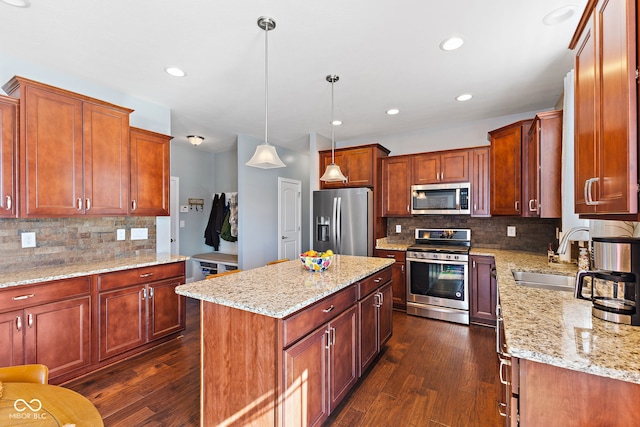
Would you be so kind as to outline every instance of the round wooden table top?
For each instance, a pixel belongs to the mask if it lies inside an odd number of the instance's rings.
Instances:
[[[34,383],[23,383],[5,382],[0,384],[0,426],[32,426],[36,427],[55,426],[63,427],[100,426],[104,425],[101,417],[97,409],[88,399],[74,391],[60,386],[38,384]]]

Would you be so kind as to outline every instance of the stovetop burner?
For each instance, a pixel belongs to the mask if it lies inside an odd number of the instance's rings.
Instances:
[[[471,229],[415,229],[415,235],[416,243],[406,249],[409,251],[422,252],[435,252],[459,254],[468,254],[470,250],[471,240]]]

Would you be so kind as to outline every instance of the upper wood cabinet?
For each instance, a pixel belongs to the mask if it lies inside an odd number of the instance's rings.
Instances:
[[[387,149],[378,144],[369,145],[339,149],[335,150],[335,163],[340,166],[342,172],[347,178],[347,182],[328,182],[320,181],[320,189],[355,187],[375,187],[378,170],[378,158],[385,157],[390,153]],[[320,166],[320,174],[323,174],[327,165],[331,164],[332,160],[332,155],[331,150],[319,152]]]
[[[129,115],[132,110],[127,109],[20,77],[15,77],[2,87],[7,93],[20,99],[19,165],[20,177],[19,181],[20,217],[74,216],[88,214],[95,215],[126,215],[128,211],[129,193]]]
[[[470,150],[471,165],[470,170],[471,198],[471,217],[490,217],[490,146],[474,148]]]
[[[562,127],[562,110],[555,110],[537,114],[529,130],[526,149],[523,157],[526,161],[526,172],[523,171],[523,199],[526,203],[523,207],[523,216],[530,217],[557,218],[562,217],[561,182]]]
[[[590,2],[584,13],[570,46],[576,52],[575,61],[575,209],[577,213],[589,215],[612,214],[638,214],[637,123],[637,55],[636,12],[637,2],[630,0],[602,0]]]
[[[522,146],[527,143],[527,136],[532,120],[525,120],[508,125],[496,130],[489,132],[488,136],[491,143],[490,158],[491,210],[491,215],[521,215],[522,209],[521,184],[521,170]]]
[[[169,195],[170,167],[169,163],[170,155],[170,141],[172,137],[136,128],[131,128],[131,215],[152,216],[169,216]]]
[[[413,161],[413,175],[412,184],[425,184],[455,182],[465,182],[469,181],[469,155],[468,150],[453,150],[449,151],[419,154],[414,156]]]
[[[412,167],[413,156],[393,156],[384,158],[381,160],[382,168],[382,216],[399,217],[412,217],[410,206],[411,201],[410,196],[411,191]]]
[[[4,96],[0,96],[0,201],[0,217],[17,217],[17,201],[16,197],[17,191],[17,163],[18,125],[18,108],[19,102],[17,99]]]

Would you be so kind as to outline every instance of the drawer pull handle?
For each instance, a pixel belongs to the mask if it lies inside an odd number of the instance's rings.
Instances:
[[[332,311],[335,308],[334,305],[329,306],[331,307],[321,310],[325,313],[328,313]]]
[[[395,259],[395,255],[391,254],[387,254],[388,259],[389,258],[391,258]]]
[[[14,301],[25,300],[29,298],[31,298],[35,296],[34,294],[29,294],[27,295],[17,296],[12,298]]]
[[[377,277],[379,278],[374,279],[375,284],[376,283],[380,283],[383,279],[381,277]]]
[[[140,274],[140,278],[144,278],[148,277],[153,276],[153,272],[149,272],[151,273],[146,273]]]

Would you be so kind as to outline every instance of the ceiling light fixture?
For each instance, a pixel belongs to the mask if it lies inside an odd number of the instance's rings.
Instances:
[[[26,8],[31,6],[30,1],[26,0],[0,0],[2,2],[8,5],[21,8]]]
[[[462,38],[458,37],[451,37],[441,42],[440,47],[441,50],[448,51],[454,50],[459,48],[464,44],[464,40]]]
[[[463,94],[456,97],[457,102],[458,101],[462,101],[460,102],[471,100],[473,96],[470,94]]]
[[[575,13],[576,9],[576,5],[568,5],[557,9],[547,14],[543,19],[543,23],[546,25],[556,25],[566,21]]]
[[[339,80],[339,76],[335,75],[327,75],[326,80],[331,83],[331,132],[332,154],[331,164],[328,165],[323,175],[320,179],[321,181],[330,182],[346,182],[347,178],[342,173],[339,165],[335,164],[335,158],[334,119],[334,83]]]
[[[186,137],[188,138],[187,139],[192,145],[197,146],[201,144],[204,140],[204,137],[196,135],[190,135]]]
[[[167,67],[165,70],[166,72],[172,76],[177,77],[183,77],[187,74],[184,71],[179,68],[175,67]]]
[[[276,24],[273,18],[265,16],[258,18],[257,25],[265,31],[265,134],[264,143],[257,146],[254,154],[250,160],[244,164],[248,166],[264,169],[287,167],[279,157],[274,146],[268,143],[268,32],[276,28]]]
[[[393,108],[386,111],[386,114],[391,115],[395,115],[399,113],[400,111],[400,110],[396,108]]]

